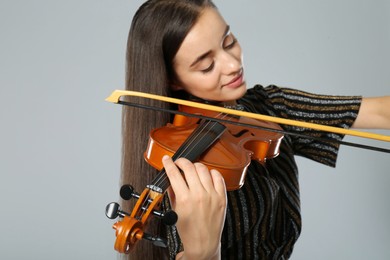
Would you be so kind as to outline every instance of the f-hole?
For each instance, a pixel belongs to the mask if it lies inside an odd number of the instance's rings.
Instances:
[[[252,136],[254,136],[254,134],[250,132],[250,131],[246,129],[242,129],[242,130],[236,133],[235,134],[230,131],[231,130],[228,130],[231,135],[237,138],[238,138],[248,133]]]

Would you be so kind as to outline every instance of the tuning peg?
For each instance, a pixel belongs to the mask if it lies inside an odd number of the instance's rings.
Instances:
[[[167,247],[167,243],[166,239],[165,239],[155,236],[149,235],[151,234],[144,233],[142,238],[149,241],[153,243],[154,246],[162,247],[166,248]]]
[[[106,206],[106,216],[110,219],[114,219],[118,217],[118,216],[121,217],[129,216],[130,215],[126,212],[122,211],[118,203],[114,202],[110,203]]]
[[[131,199],[133,197],[138,199],[141,196],[138,193],[134,192],[134,190],[133,186],[126,184],[127,185],[123,185],[120,190],[120,195],[122,199],[127,200]]]
[[[162,212],[153,210],[152,213],[156,216],[162,219],[163,223],[170,226],[176,224],[178,218],[177,214],[173,211],[168,211],[164,213]],[[126,184],[121,187],[120,191],[120,195],[124,200],[128,200],[132,198],[132,197],[135,198],[139,199],[140,197],[139,193],[134,192],[134,189],[132,185]],[[153,202],[150,199],[149,202]]]
[[[162,220],[164,224],[170,226],[175,225],[178,219],[177,213],[175,211],[171,210],[167,211],[166,211],[163,216]]]
[[[160,211],[153,211],[152,213],[158,217],[162,220],[163,224],[170,226],[176,224],[178,217],[175,211],[171,210],[169,210],[165,212],[164,213]]]

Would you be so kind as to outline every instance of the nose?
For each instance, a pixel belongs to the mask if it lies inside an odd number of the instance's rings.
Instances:
[[[221,54],[221,60],[222,72],[227,75],[233,74],[238,72],[242,67],[242,61],[241,56],[240,54],[232,53],[225,51],[222,53]]]

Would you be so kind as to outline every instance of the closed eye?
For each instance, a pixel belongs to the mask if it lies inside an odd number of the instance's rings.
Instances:
[[[237,42],[237,40],[231,32],[229,32],[225,37],[223,41],[223,48],[225,49],[229,49],[233,47],[234,47],[234,46]]]
[[[212,62],[209,67],[208,67],[205,69],[201,70],[202,73],[207,73],[213,70],[214,66],[214,64],[216,63]]]

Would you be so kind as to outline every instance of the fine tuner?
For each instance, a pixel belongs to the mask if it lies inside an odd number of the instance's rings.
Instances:
[[[146,233],[142,231],[142,223],[132,218],[130,214],[122,210],[119,204],[115,202],[112,202],[107,205],[105,210],[106,216],[110,219],[114,219],[118,217],[124,220],[116,222],[113,226],[113,230],[114,228],[118,234],[129,232],[128,229],[124,226],[130,223],[136,227],[137,227],[135,231],[138,239],[144,239],[153,243],[153,245],[161,247],[167,247],[167,243],[165,239]],[[175,224],[178,218],[176,213],[171,210],[164,212],[153,210],[151,213],[161,219],[163,224],[171,226]],[[140,199],[140,194],[136,193],[131,185],[123,185],[120,191],[120,195],[122,199],[127,200],[133,198]],[[127,253],[130,249],[127,242],[122,241],[118,241],[115,245],[116,249],[120,252]],[[141,207],[142,210],[147,210],[147,207]],[[131,236],[123,236],[128,238]],[[150,203],[153,201],[147,201]],[[124,244],[127,247],[123,247]],[[136,222],[138,223],[131,223]]]

